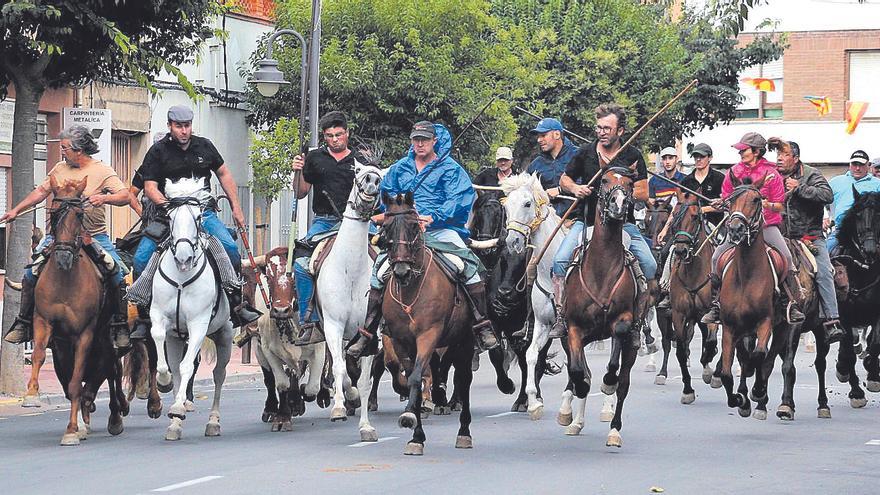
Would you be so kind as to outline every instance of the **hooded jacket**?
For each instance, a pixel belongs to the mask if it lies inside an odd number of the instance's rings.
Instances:
[[[800,162],[790,177],[799,180],[798,186],[786,195],[785,208],[782,213],[783,217],[782,231],[785,236],[791,239],[799,239],[806,236],[818,238],[824,238],[822,224],[824,213],[824,207],[833,201],[833,192],[828,182],[820,172]]]
[[[380,192],[393,196],[412,190],[416,209],[420,215],[429,215],[434,219],[426,230],[453,229],[464,239],[469,238],[469,232],[465,227],[475,196],[470,177],[464,168],[447,153],[452,144],[451,134],[442,124],[434,124],[437,140],[433,149],[438,156],[419,173],[416,168],[414,151],[411,146],[406,156],[392,165],[380,184]]]
[[[728,172],[722,184],[722,190],[721,197],[725,199],[735,190],[729,175],[733,174],[742,182],[747,176],[754,183],[766,179],[760,191],[764,199],[773,202],[782,203],[785,199],[785,190],[781,176],[772,163],[762,157],[751,167],[742,162],[737,163]],[[783,222],[781,214],[771,209],[763,208],[764,227],[777,226]]]

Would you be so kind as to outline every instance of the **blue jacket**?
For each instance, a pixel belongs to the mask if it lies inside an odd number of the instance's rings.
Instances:
[[[833,194],[832,214],[836,224],[839,225],[845,213],[852,207],[854,200],[852,191],[853,185],[861,193],[880,191],[880,179],[874,177],[869,173],[861,179],[855,180],[849,171],[844,174],[836,176],[829,181]]]
[[[469,175],[463,167],[446,153],[451,147],[452,143],[451,135],[444,125],[434,124],[437,140],[434,150],[438,158],[426,166],[420,173],[416,171],[414,150],[410,148],[407,155],[392,165],[380,184],[381,192],[394,196],[411,190],[421,181],[414,193],[414,201],[419,215],[429,215],[434,219],[426,230],[453,229],[465,240],[470,236],[465,226],[475,198],[475,194]],[[436,161],[445,155],[441,162]]]
[[[561,176],[565,173],[566,167],[578,150],[567,137],[563,137],[563,146],[559,153],[555,159],[548,153],[544,152],[540,153],[531,163],[526,171],[530,174],[538,172],[542,187],[546,190],[547,189],[558,187]],[[571,204],[570,200],[555,199],[551,201],[557,213],[562,216]]]

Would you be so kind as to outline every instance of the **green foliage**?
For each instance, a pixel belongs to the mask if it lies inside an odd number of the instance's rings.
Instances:
[[[297,120],[282,117],[278,120],[270,131],[261,133],[255,136],[251,145],[250,158],[254,178],[251,183],[254,193],[265,198],[270,202],[277,198],[282,189],[290,187],[290,178],[293,172],[291,164],[293,156],[297,154],[300,148],[299,137],[299,124]]]

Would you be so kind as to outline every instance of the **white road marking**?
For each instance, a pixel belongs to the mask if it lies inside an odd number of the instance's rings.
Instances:
[[[349,447],[359,448],[362,447],[376,444],[391,440],[400,438],[396,436],[390,436],[388,437],[383,437],[379,438],[376,442],[360,442],[353,444],[349,445]]]
[[[223,476],[211,475],[213,476],[207,476],[166,486],[151,490],[153,492],[168,492],[179,489],[195,485],[222,478]]]
[[[594,392],[596,393],[592,393],[588,394],[589,397],[593,397],[602,395],[606,395],[604,393],[600,392]]]
[[[875,446],[880,446],[880,439],[873,439],[869,441],[864,445]]]
[[[386,380],[381,380],[380,383],[390,383],[391,381],[391,379],[384,379]]]
[[[518,414],[518,412],[506,411],[508,412],[504,412],[490,415],[486,416],[486,418],[496,418],[501,417]]]

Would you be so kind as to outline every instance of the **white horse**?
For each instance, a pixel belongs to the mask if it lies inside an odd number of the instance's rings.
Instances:
[[[359,325],[363,325],[367,308],[367,293],[370,287],[371,267],[373,263],[369,254],[369,221],[378,201],[381,174],[377,167],[356,163],[354,183],[348,199],[342,222],[334,243],[318,274],[315,296],[323,324],[323,329],[327,345],[332,357],[332,369],[334,381],[333,406],[331,410],[331,421],[347,420],[345,401],[356,405],[362,397],[359,430],[362,441],[378,441],[377,431],[369,422],[366,400],[370,391],[370,373],[373,357],[369,356],[360,360],[361,373],[357,388],[353,387],[347,373],[343,342],[353,337]]]
[[[170,217],[171,221],[170,248],[161,255],[158,272],[154,278],[150,311],[152,323],[151,335],[158,350],[157,380],[160,385],[166,386],[173,380],[175,400],[169,411],[171,422],[166,432],[165,440],[180,440],[185,415],[186,386],[194,372],[194,361],[206,337],[210,337],[216,347],[216,362],[213,370],[214,396],[204,436],[220,436],[219,409],[221,391],[226,375],[226,366],[230,358],[233,332],[228,301],[208,263],[206,249],[207,238],[201,227],[202,206],[210,196],[203,188],[203,180],[183,178],[175,182],[167,181],[165,194],[170,200]]]

